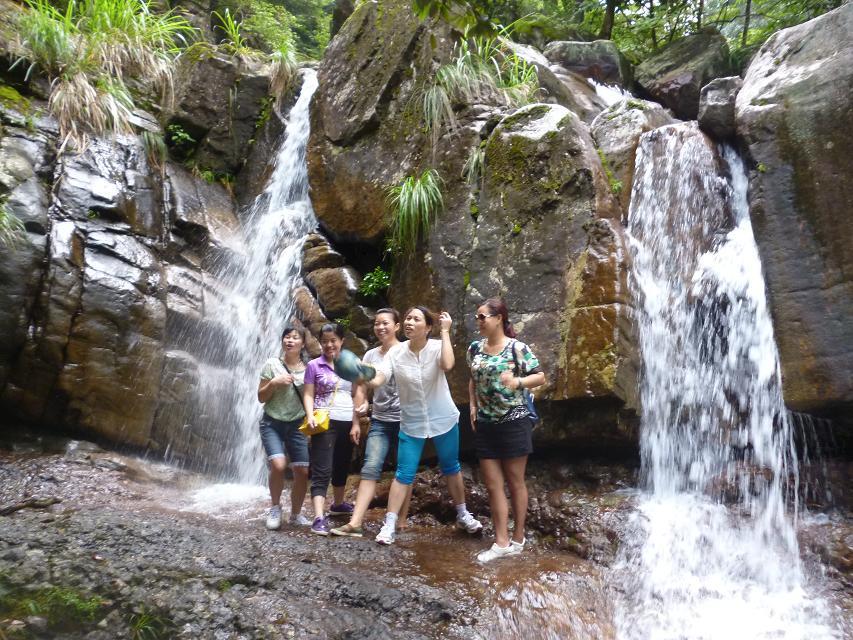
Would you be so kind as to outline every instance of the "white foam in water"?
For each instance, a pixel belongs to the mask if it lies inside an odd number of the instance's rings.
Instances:
[[[725,148],[720,158],[691,123],[667,126],[644,135],[638,149],[628,228],[634,257],[631,283],[638,300],[639,341],[643,362],[640,388],[642,405],[641,454],[646,489],[620,555],[616,575],[624,583],[616,614],[617,635],[622,639],[689,638],[716,640],[778,638],[810,640],[841,637],[831,625],[829,608],[803,574],[795,532],[797,514],[785,508],[796,503],[797,476],[796,455],[781,394],[781,376],[760,261],[748,214],[746,173],[734,150]]]
[[[242,517],[255,514],[259,511],[258,504],[268,499],[269,495],[267,488],[257,485],[253,485],[230,483],[224,483],[208,486],[195,490],[189,494],[188,502],[181,510],[206,514],[216,517]]]
[[[591,79],[587,80],[594,89],[599,98],[609,107],[622,100],[633,97],[631,93],[618,86],[601,84]]]

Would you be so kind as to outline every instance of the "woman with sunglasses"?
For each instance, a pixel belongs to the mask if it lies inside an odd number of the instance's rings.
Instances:
[[[459,412],[451,396],[445,373],[453,368],[455,361],[450,337],[451,317],[446,311],[439,315],[440,339],[428,339],[434,324],[432,313],[424,307],[416,306],[405,313],[403,327],[408,341],[395,346],[389,351],[387,360],[376,368],[375,377],[366,383],[376,389],[392,377],[396,380],[400,401],[401,420],[398,449],[398,467],[390,491],[385,521],[375,541],[389,546],[395,542],[398,515],[414,478],[426,440],[431,438],[457,514],[456,526],[472,534],[482,530],[482,525],[466,508],[464,487],[459,460]]]
[[[525,544],[524,529],[528,504],[528,493],[524,477],[527,459],[532,450],[532,433],[533,425],[523,391],[544,384],[545,376],[536,357],[527,345],[515,339],[516,334],[508,318],[508,311],[504,301],[498,298],[489,298],[479,307],[475,316],[482,339],[472,342],[467,351],[467,360],[472,373],[469,384],[470,418],[475,434],[475,448],[488,492],[496,539],[491,548],[478,554],[477,559],[482,562],[521,553]],[[508,506],[504,488],[508,484],[515,525],[511,540],[508,529]]]

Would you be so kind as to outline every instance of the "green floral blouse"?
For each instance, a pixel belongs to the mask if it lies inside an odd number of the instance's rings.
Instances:
[[[499,354],[491,355],[483,352],[485,338],[471,343],[468,349],[466,358],[469,365],[474,383],[478,407],[477,419],[489,422],[498,422],[512,411],[525,405],[522,389],[510,389],[501,384],[500,377],[504,371],[511,371],[515,377],[523,377],[540,369],[539,361],[526,344],[514,339],[509,339],[506,346]],[[512,356],[515,349],[515,358]],[[517,368],[516,361],[521,370]]]

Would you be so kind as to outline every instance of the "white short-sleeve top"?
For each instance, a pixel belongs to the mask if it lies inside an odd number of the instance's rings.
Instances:
[[[389,379],[392,373],[396,381],[400,402],[401,422],[400,429],[409,436],[421,438],[435,437],[447,432],[457,424],[459,419],[459,411],[453,401],[445,375],[439,364],[442,344],[441,340],[429,339],[419,354],[412,353],[408,340],[392,347],[383,362],[376,367]]]

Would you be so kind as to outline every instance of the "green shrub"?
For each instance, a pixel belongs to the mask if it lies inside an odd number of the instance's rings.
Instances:
[[[88,596],[68,588],[52,586],[30,591],[14,591],[2,593],[0,597],[0,615],[21,618],[28,616],[40,616],[46,618],[49,626],[52,630],[76,629],[92,624],[97,620],[105,603],[99,596]]]
[[[224,14],[214,10],[211,15],[217,19],[218,23],[214,28],[219,31],[223,38],[220,42],[220,47],[234,55],[245,55],[251,52],[251,50],[242,34],[242,22],[234,19],[229,9],[225,7]]]
[[[433,169],[428,169],[419,176],[408,176],[400,184],[389,189],[387,195],[387,200],[391,214],[391,237],[390,244],[395,254],[413,250],[420,239],[427,236],[438,214],[444,207],[443,198],[441,189],[442,181],[438,173]]]
[[[367,297],[377,297],[385,294],[391,283],[391,275],[380,266],[376,266],[374,270],[364,275],[357,292]]]

